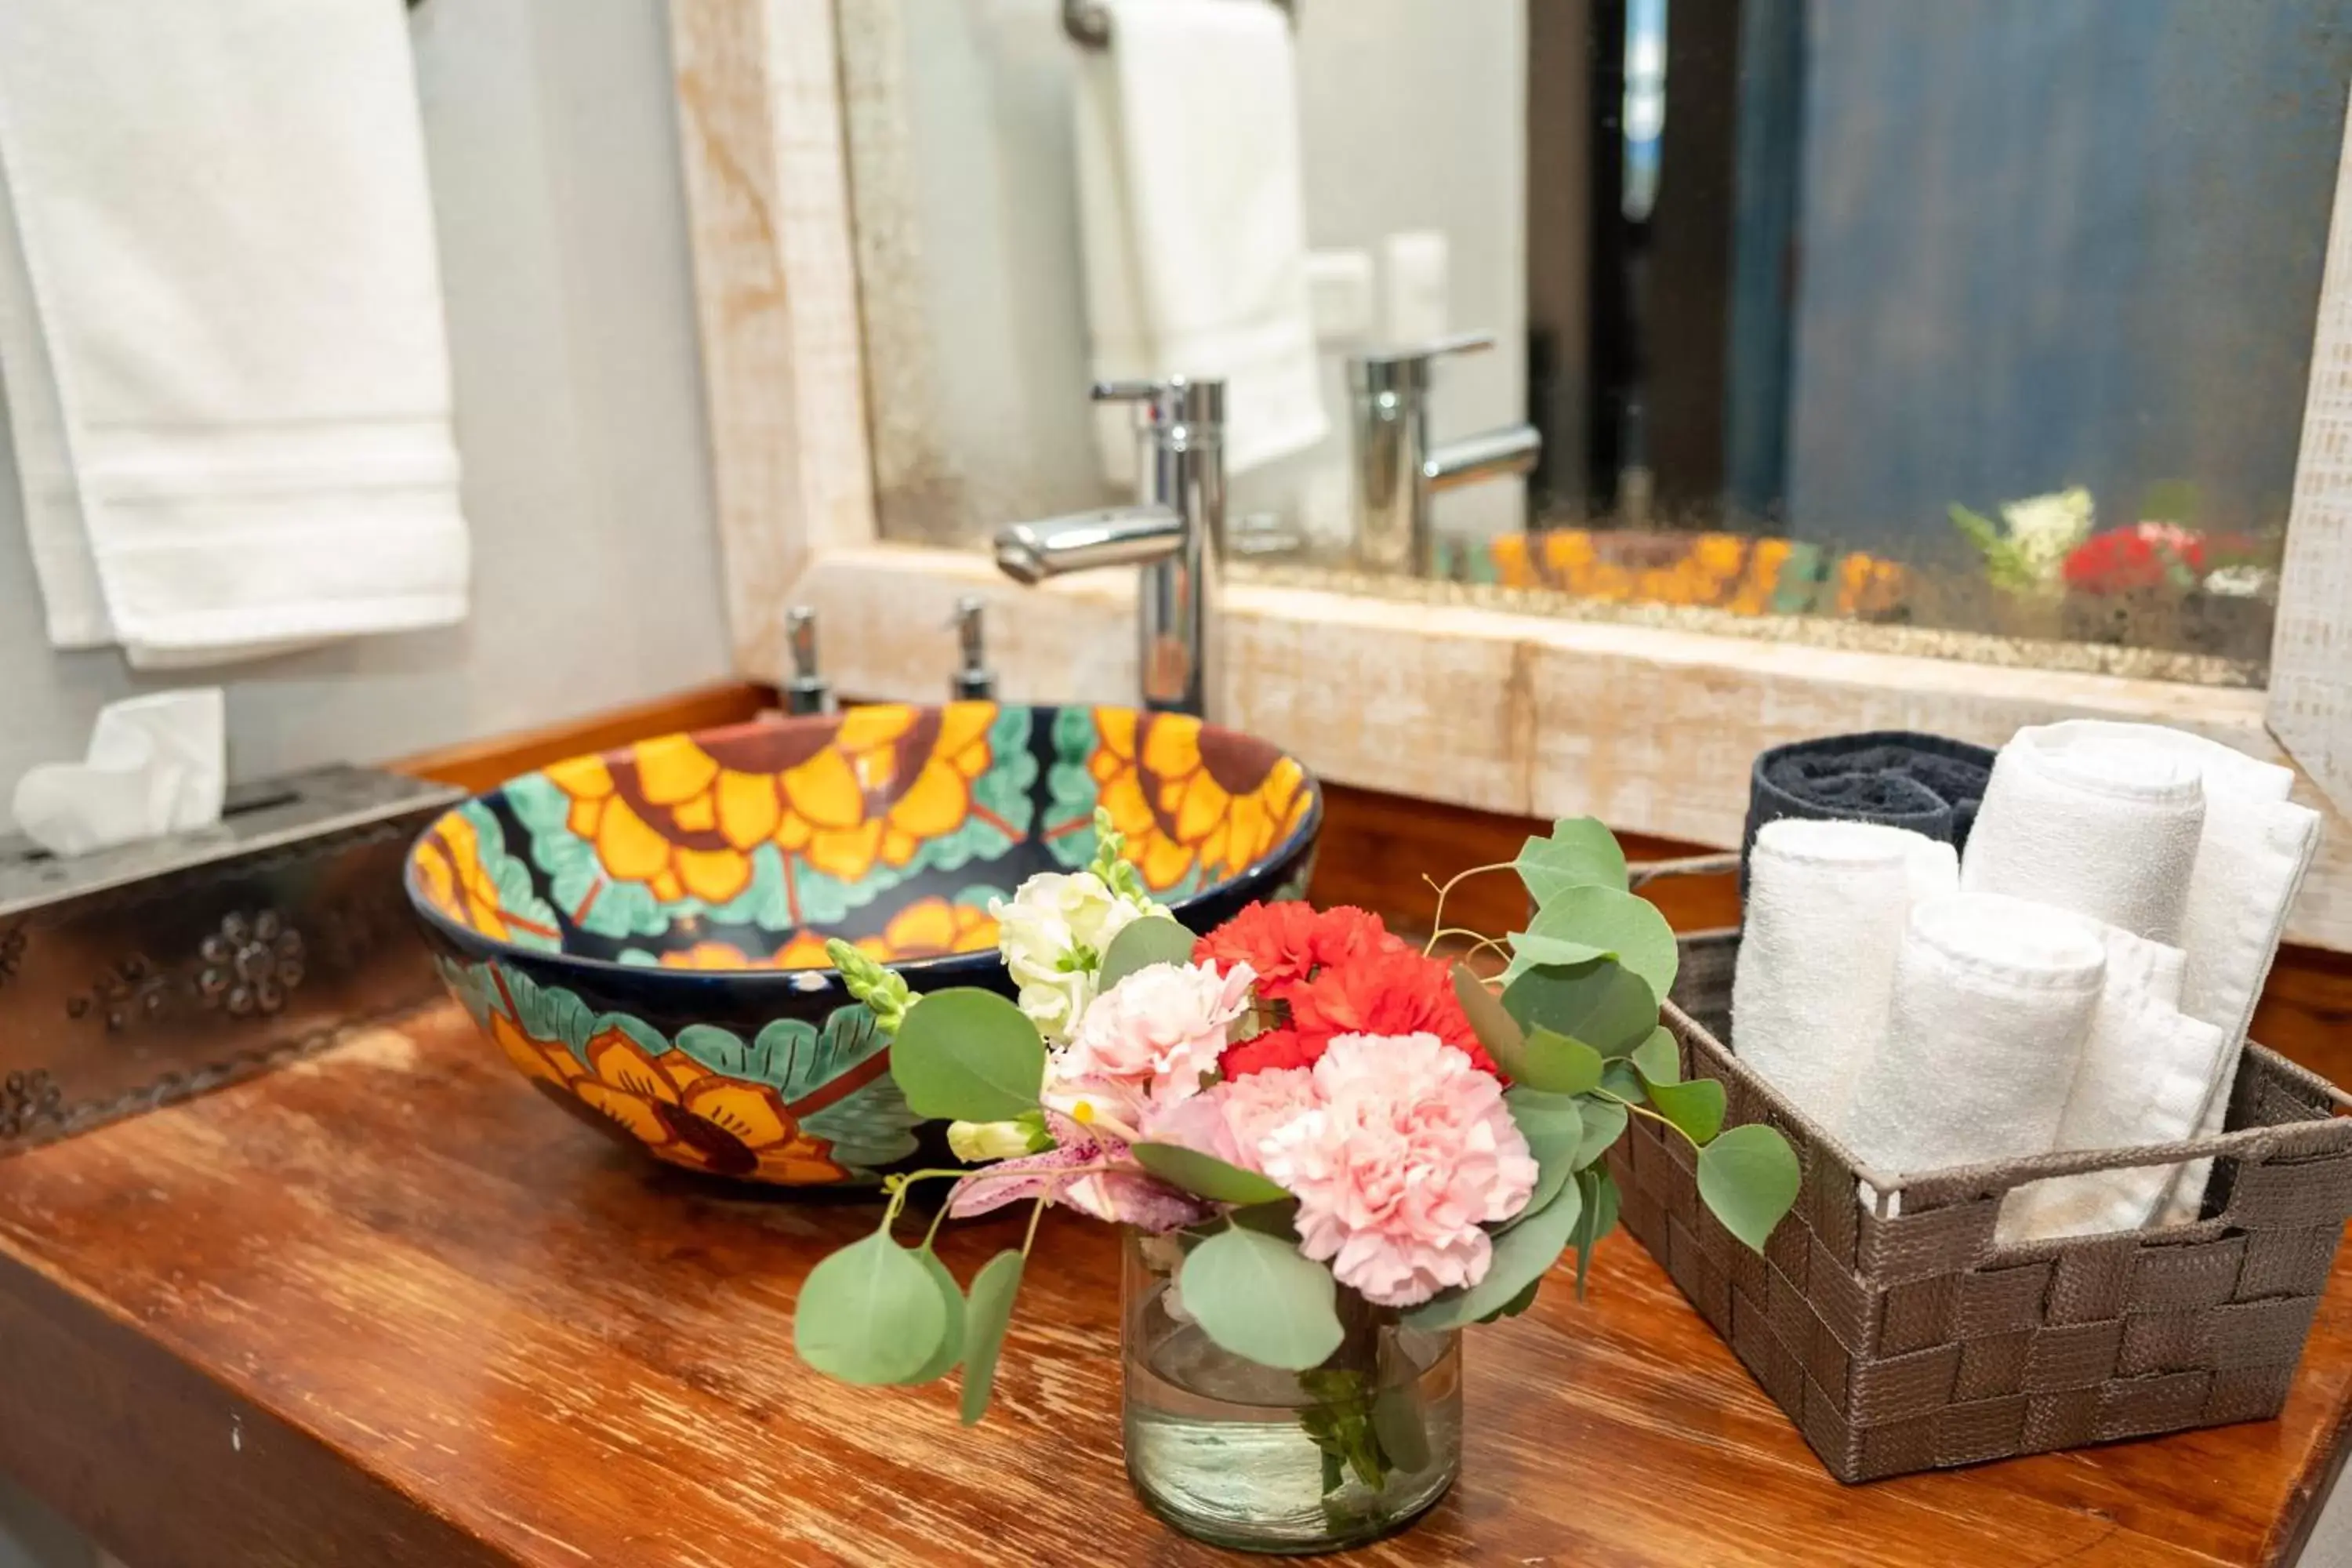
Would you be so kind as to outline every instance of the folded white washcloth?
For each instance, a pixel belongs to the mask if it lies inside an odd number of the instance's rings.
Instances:
[[[1835,1130],[1844,1116],[1857,1077],[1885,1033],[1896,957],[1913,907],[1927,900],[1948,897],[1958,888],[1958,868],[1953,847],[1908,830],[1865,823],[1784,819],[1763,826],[1749,855],[1750,884],[1732,998],[1733,1049],[1822,1128]]]
[[[2190,762],[2143,745],[2118,742],[2100,731],[2054,725],[2021,729],[1999,752],[1961,868],[1962,889],[2028,900],[2080,914],[2158,942],[2179,944],[2206,807],[2200,770]]]
[[[1845,1141],[1861,1161],[1887,1172],[1911,1174],[2048,1152],[2055,1143],[2069,1089],[2086,1042],[2105,978],[2106,952],[2093,926],[2063,911],[2013,898],[1966,892],[1923,903],[1913,911],[1897,959],[1885,1038],[1863,1072],[1842,1131]]]
[[[2180,1010],[2221,1031],[2221,1047],[2212,1068],[2196,1129],[2200,1136],[2221,1132],[2247,1031],[2299,887],[2317,847],[2320,814],[2288,801],[2294,773],[2197,734],[2160,726],[2071,720],[2045,729],[2071,742],[2159,758],[2198,773],[2206,804],[2179,941],[2187,954]],[[2158,1222],[2182,1223],[2195,1218],[2210,1172],[2210,1161],[2184,1164]]]
[[[2105,975],[2087,1040],[2066,1098],[2054,1147],[2061,1151],[2132,1148],[2184,1140],[2195,1131],[2223,1045],[2222,1030],[2179,1011],[2187,957],[2181,949],[2156,943],[2113,927],[2103,927],[2107,959]],[[2157,1164],[2044,1180],[2017,1190],[2005,1204],[1997,1233],[2004,1243],[2139,1228],[2157,1217],[2180,1167]]]
[[[158,668],[248,656],[310,640],[450,623],[466,612],[467,551],[458,499],[450,382],[415,82],[403,9],[396,5],[286,5],[282,0],[132,1],[98,5],[0,0],[0,354],[30,537],[53,641],[68,647],[121,641],[134,664]]]
[[[1088,320],[1097,379],[1222,378],[1226,382],[1225,467],[1236,473],[1318,444],[1327,433],[1308,299],[1297,74],[1290,26],[1276,6],[1230,0],[1108,0],[1109,47],[1080,53],[1075,125]],[[1107,405],[1097,421],[1106,475],[1123,483],[1134,476],[1136,440],[1128,411]]]

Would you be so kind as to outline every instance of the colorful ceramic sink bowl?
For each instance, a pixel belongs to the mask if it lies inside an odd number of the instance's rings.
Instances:
[[[1082,868],[1096,854],[1096,806],[1108,808],[1147,885],[1194,930],[1207,930],[1251,901],[1300,893],[1320,823],[1319,789],[1300,766],[1270,744],[1178,715],[969,702],[937,708],[887,706],[665,737],[526,773],[438,818],[410,852],[405,883],[450,989],[515,1065],[555,1100],[667,1162],[700,1172],[788,1186],[864,1184],[916,1153],[919,1128],[888,1077],[887,1044],[825,962],[824,939],[840,935],[894,964],[918,992],[973,984],[1012,994],[988,906],[1035,872]]]

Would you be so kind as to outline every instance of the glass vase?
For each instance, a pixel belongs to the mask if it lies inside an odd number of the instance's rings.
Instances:
[[[1459,1333],[1413,1331],[1343,1287],[1338,1293],[1344,1342],[1323,1365],[1305,1373],[1273,1369],[1234,1355],[1212,1342],[1184,1309],[1175,1278],[1184,1245],[1178,1236],[1150,1237],[1130,1228],[1124,1234],[1122,1268],[1123,1430],[1127,1471],[1143,1503],[1178,1530],[1221,1546],[1260,1552],[1312,1553],[1361,1543],[1402,1529],[1439,1500],[1459,1472],[1462,1427]]]

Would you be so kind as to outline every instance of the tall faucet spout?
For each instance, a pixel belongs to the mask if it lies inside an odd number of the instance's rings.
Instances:
[[[1533,426],[1524,423],[1477,434],[1439,446],[1428,453],[1422,463],[1422,478],[1431,492],[1441,492],[1503,476],[1522,475],[1533,470],[1541,452],[1541,435]]]
[[[994,537],[994,556],[1000,570],[1028,586],[1068,573],[1093,568],[1160,562],[1176,554],[1185,542],[1185,518],[1169,506],[1147,504],[1122,508],[1102,509],[1005,526]]]

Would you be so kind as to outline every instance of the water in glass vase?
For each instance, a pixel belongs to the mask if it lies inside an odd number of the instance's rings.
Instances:
[[[1125,1449],[1129,1475],[1145,1504],[1180,1530],[1223,1546],[1268,1552],[1315,1552],[1360,1543],[1400,1529],[1439,1500],[1458,1471],[1461,1439],[1460,1336],[1408,1331],[1343,1289],[1340,1312],[1348,1338],[1325,1365],[1302,1373],[1265,1367],[1222,1350],[1191,1321],[1171,1284],[1173,1242],[1129,1235],[1124,1283]]]

